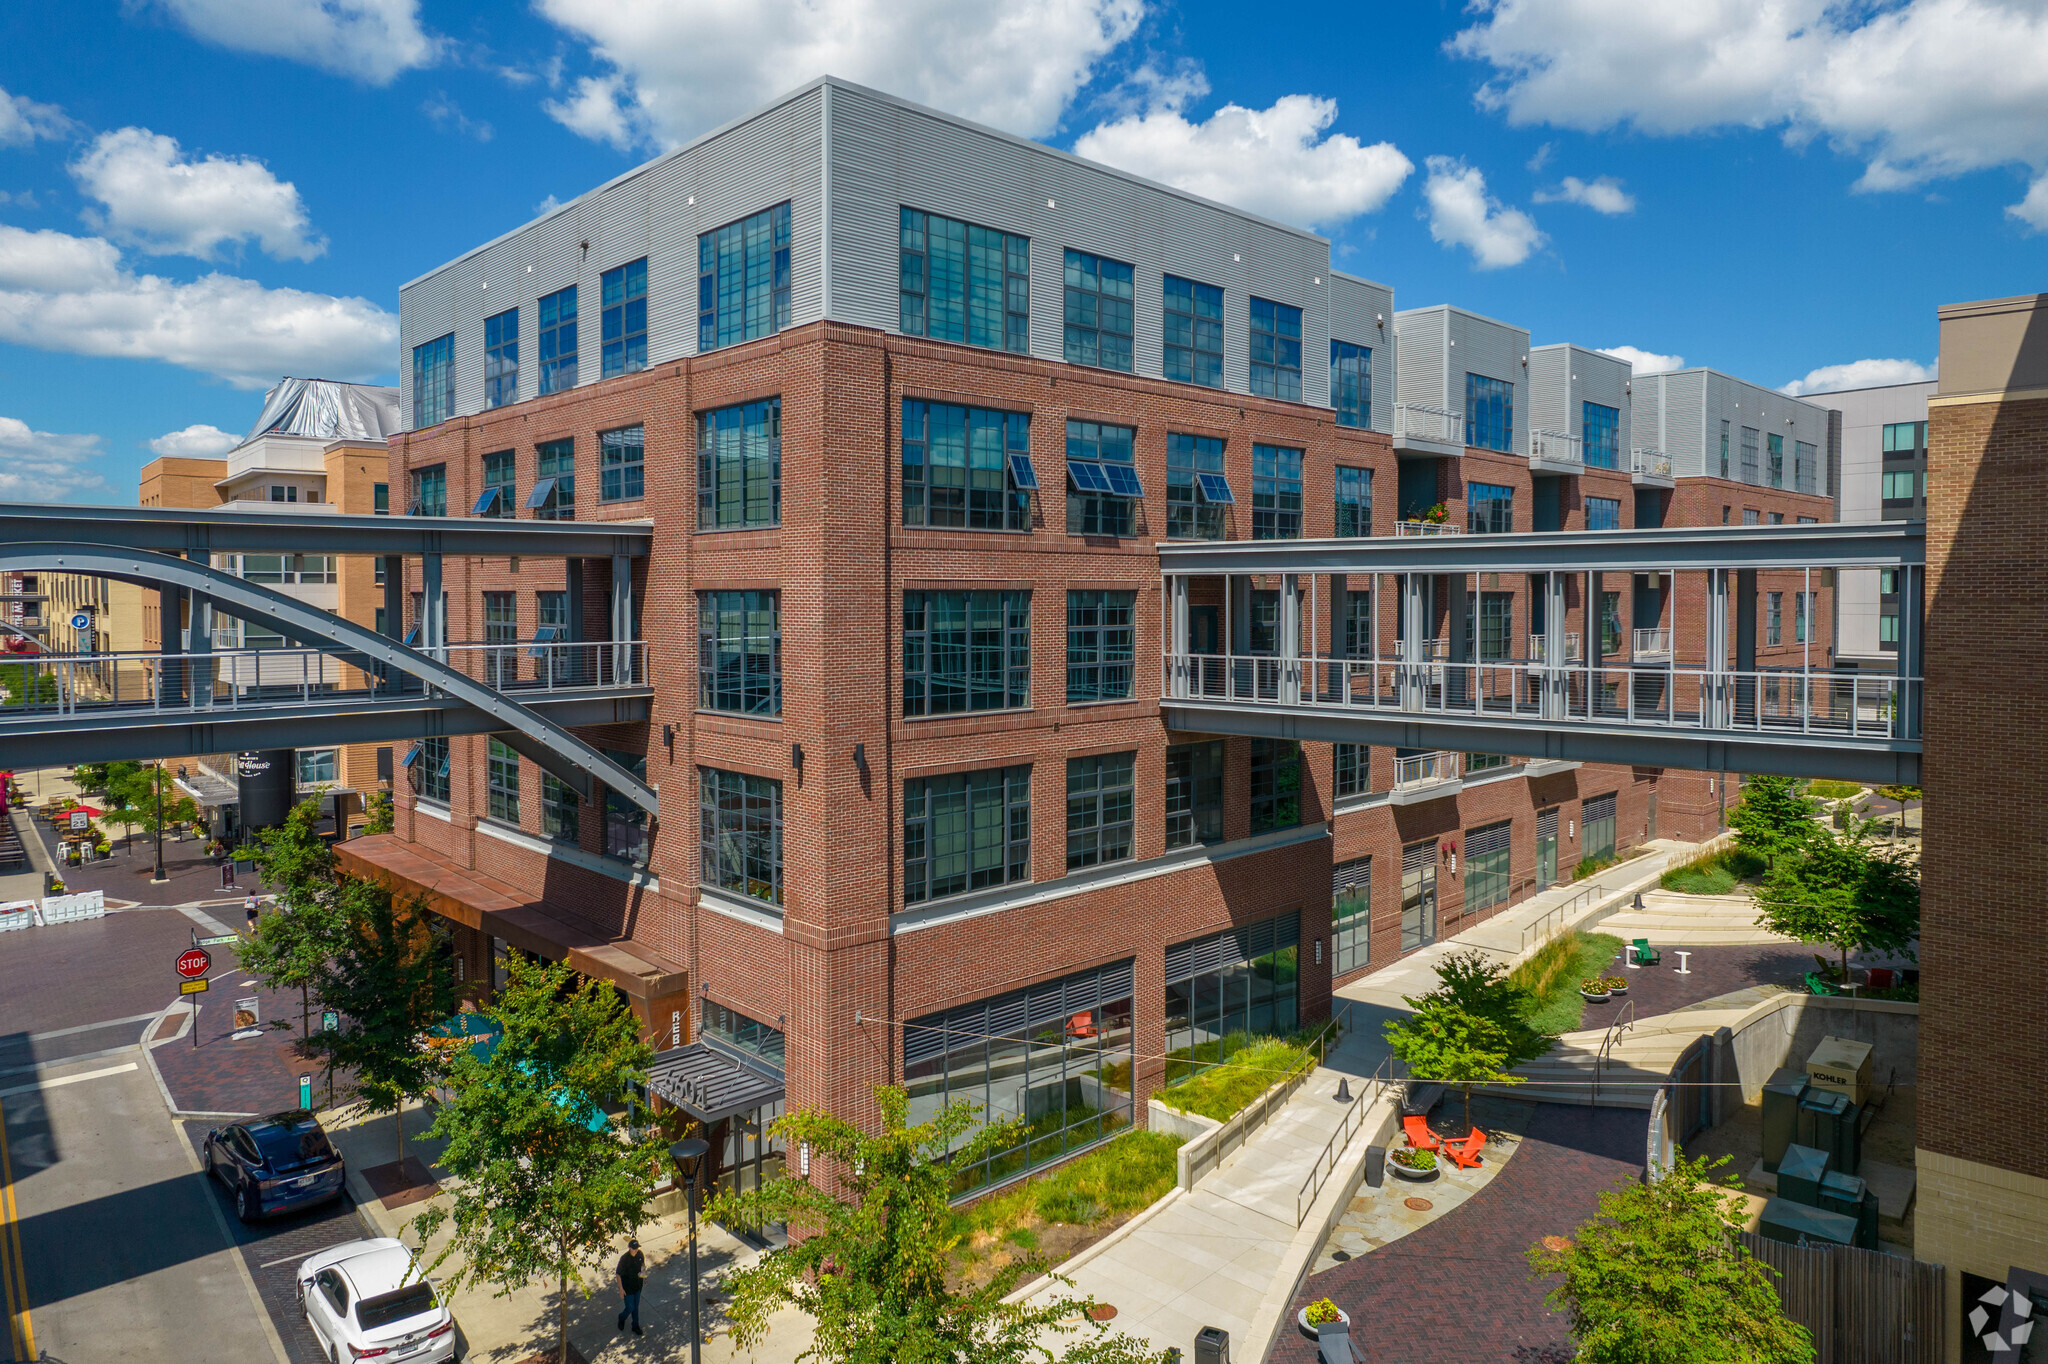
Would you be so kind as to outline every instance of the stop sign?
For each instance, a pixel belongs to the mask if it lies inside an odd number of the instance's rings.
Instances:
[[[195,979],[205,976],[211,965],[210,953],[197,947],[184,950],[175,961],[175,970],[180,977],[187,979]]]

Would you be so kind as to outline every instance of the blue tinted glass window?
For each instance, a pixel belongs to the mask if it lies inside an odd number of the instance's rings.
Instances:
[[[719,591],[700,593],[700,678],[698,706],[705,709],[763,715],[780,714],[779,637],[779,593],[772,591]]]
[[[1133,266],[1067,249],[1064,270],[1065,304],[1064,352],[1066,361],[1128,372],[1133,369]]]
[[[1224,538],[1226,505],[1205,497],[1200,490],[1198,474],[1223,475],[1224,442],[1216,438],[1168,433],[1168,537],[1186,539],[1219,539]]]
[[[537,448],[537,476],[534,495],[528,498],[537,519],[575,520],[575,484],[574,443],[572,437],[540,443]]]
[[[1340,537],[1364,537],[1371,535],[1372,470],[1339,465],[1335,471],[1335,534]]]
[[[699,530],[730,529],[779,525],[780,473],[780,400],[773,398],[699,414]]]
[[[1591,530],[1612,530],[1621,528],[1619,499],[1587,497],[1585,501],[1586,515],[1586,529]]]
[[[1250,390],[1257,395],[1298,402],[1301,398],[1301,350],[1302,314],[1301,309],[1253,297],[1250,301]]]
[[[1332,340],[1331,345],[1331,400],[1338,425],[1368,429],[1371,425],[1371,349],[1350,343]]]
[[[900,215],[900,323],[903,333],[1027,354],[1029,347],[1029,241],[1026,237],[905,208]]]
[[[518,362],[518,309],[514,308],[486,319],[485,401],[487,409],[507,405],[517,400]]]
[[[781,783],[777,780],[700,767],[700,877],[705,883],[777,905],[783,902]]]
[[[1778,488],[1784,487],[1784,437],[1776,432],[1767,435],[1768,471],[1769,487]]]
[[[1014,483],[1010,454],[1029,454],[1029,415],[908,400],[903,403],[902,432],[903,505],[905,526],[1028,531],[1028,494]]]
[[[577,288],[570,287],[542,297],[537,303],[538,325],[539,393],[545,395],[574,387],[577,381]]]
[[[1252,529],[1254,539],[1300,538],[1302,534],[1302,454],[1300,450],[1254,444],[1253,451]]]
[[[1468,485],[1468,531],[1472,533],[1507,533],[1513,531],[1513,487],[1473,482]]]
[[[1068,529],[1070,534],[1124,536],[1134,534],[1134,517],[1139,505],[1136,497],[1120,495],[1116,486],[1125,471],[1130,471],[1130,487],[1137,488],[1133,466],[1134,428],[1069,419],[1066,428],[1066,453],[1069,469],[1088,468],[1100,469],[1101,486],[1076,480],[1067,497]]]
[[[1070,704],[1129,698],[1132,694],[1135,593],[1128,591],[1098,590],[1076,590],[1068,592],[1067,649],[1067,700]]]
[[[935,715],[1028,707],[1030,703],[1030,593],[1026,591],[922,591],[904,593],[903,649],[905,716]]]
[[[913,780],[905,784],[905,901],[912,904],[982,888],[1030,879],[1030,766],[1021,766]]]
[[[1620,438],[1619,409],[1590,402],[1582,402],[1582,433],[1584,444],[1584,463],[1590,467],[1613,469],[1619,467]]]
[[[454,407],[453,334],[413,347],[413,427],[419,429],[438,424],[453,415]]]
[[[789,206],[786,202],[699,236],[699,353],[770,335],[790,325],[790,225]]]
[[[1168,379],[1216,388],[1222,388],[1222,289],[1168,275],[1164,277],[1164,343],[1163,372]]]
[[[1508,452],[1513,450],[1513,385],[1508,382],[1468,373],[1466,388],[1466,445],[1473,447]]]
[[[643,370],[647,361],[647,261],[643,258],[603,273],[601,277],[601,365],[603,378]]]
[[[629,426],[600,433],[600,502],[640,499],[644,496],[644,425]]]
[[[412,485],[409,514],[424,516],[445,516],[447,512],[446,465],[437,465],[412,471],[411,478]]]
[[[515,456],[512,450],[484,454],[482,458],[482,477],[483,489],[478,504],[480,515],[509,518],[516,515]]]

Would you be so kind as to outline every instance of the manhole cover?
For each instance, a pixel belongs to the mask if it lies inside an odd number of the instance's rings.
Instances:
[[[1117,1317],[1118,1309],[1113,1305],[1102,1303],[1098,1303],[1091,1306],[1088,1310],[1088,1316],[1093,1320],[1099,1322],[1106,1322]]]
[[[1417,1211],[1427,1211],[1433,1209],[1433,1204],[1430,1200],[1419,1197],[1411,1197],[1404,1200],[1405,1207]]]

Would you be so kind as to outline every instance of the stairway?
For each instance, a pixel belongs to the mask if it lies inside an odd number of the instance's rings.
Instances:
[[[1642,894],[1643,908],[1623,907],[1592,927],[1628,940],[1645,937],[1658,948],[1759,945],[1795,942],[1757,925],[1755,902],[1745,893],[1718,896],[1690,895],[1652,889]]]

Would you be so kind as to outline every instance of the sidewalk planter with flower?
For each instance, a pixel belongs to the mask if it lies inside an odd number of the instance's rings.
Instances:
[[[1348,1314],[1326,1297],[1309,1304],[1297,1312],[1298,1326],[1304,1336],[1311,1340],[1348,1336],[1350,1321]]]
[[[1389,1153],[1388,1166],[1398,1177],[1417,1182],[1423,1182],[1437,1178],[1438,1173],[1438,1163],[1436,1155],[1431,1151],[1402,1147]]]
[[[1586,1001],[1595,1003],[1606,1002],[1610,996],[1606,980],[1602,978],[1594,978],[1583,982],[1580,988],[1580,994]]]
[[[1602,988],[1611,996],[1621,996],[1627,993],[1630,984],[1626,977],[1614,976],[1594,983],[1597,988]]]

